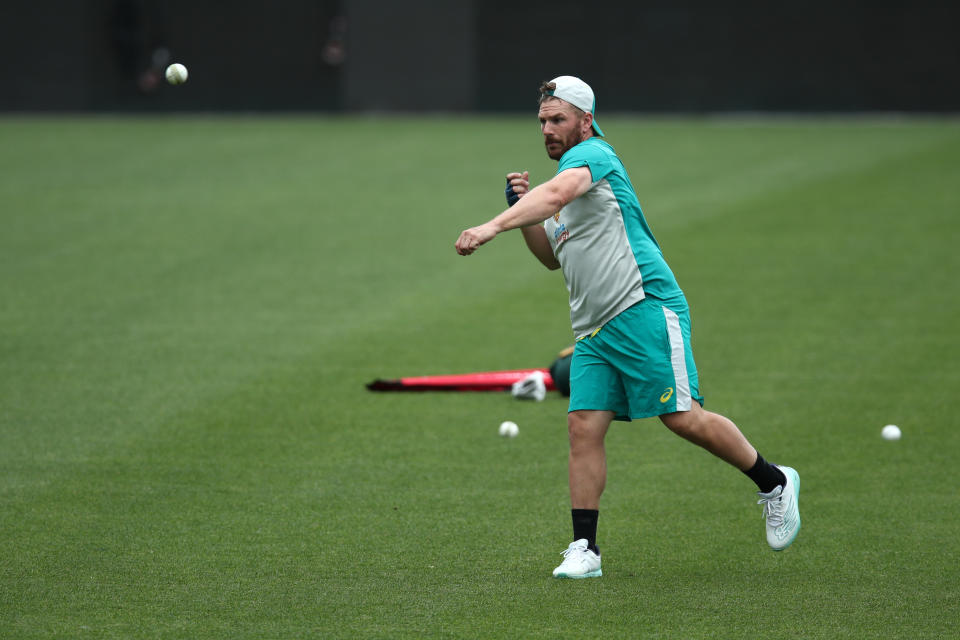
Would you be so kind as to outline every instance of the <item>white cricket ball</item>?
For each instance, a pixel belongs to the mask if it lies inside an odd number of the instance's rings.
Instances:
[[[517,436],[519,431],[519,427],[515,422],[509,421],[505,421],[500,424],[499,429],[499,435],[503,437],[513,438]]]
[[[902,434],[900,428],[895,425],[890,424],[883,427],[881,434],[884,439],[893,441],[894,440],[899,440]]]
[[[177,85],[185,83],[188,78],[188,73],[187,69],[183,64],[177,63],[173,63],[168,66],[165,72],[165,76],[168,82],[172,85]]]

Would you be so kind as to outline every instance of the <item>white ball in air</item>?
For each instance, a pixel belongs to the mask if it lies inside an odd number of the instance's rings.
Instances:
[[[173,63],[168,66],[165,73],[165,76],[168,82],[172,85],[177,85],[185,83],[188,78],[188,72],[185,66],[179,63]]]

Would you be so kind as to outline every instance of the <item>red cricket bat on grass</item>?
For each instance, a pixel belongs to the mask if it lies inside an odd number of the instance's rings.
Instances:
[[[536,371],[542,372],[547,390],[556,389],[548,368],[497,371],[450,375],[410,377],[395,379],[378,379],[365,385],[372,391],[509,391],[514,383],[519,381]]]

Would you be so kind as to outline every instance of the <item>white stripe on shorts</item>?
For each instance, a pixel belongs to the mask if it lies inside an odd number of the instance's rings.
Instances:
[[[677,411],[689,411],[691,407],[691,397],[686,364],[683,338],[678,315],[670,309],[663,307],[671,350],[671,360],[675,380],[676,406]]]

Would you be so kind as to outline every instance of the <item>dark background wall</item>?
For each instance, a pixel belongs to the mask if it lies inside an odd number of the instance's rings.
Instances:
[[[600,111],[851,111],[876,110],[952,112],[960,109],[960,39],[957,35],[960,2],[837,2],[779,3],[651,2],[515,1],[243,0],[228,3],[199,0],[0,0],[0,111],[163,111],[167,110],[296,111],[518,111],[532,108],[540,81],[562,74],[580,75],[595,87]],[[171,60],[185,63],[192,73],[183,87],[169,87],[161,79],[162,70]]]
[[[960,105],[960,10],[960,3],[886,2],[718,2],[700,3],[646,2],[626,3],[615,10],[600,9],[601,3],[555,1],[550,16],[534,6],[496,0],[482,3],[478,24],[484,37],[478,39],[478,75],[485,83],[477,104],[482,108],[511,109],[516,107],[509,95],[529,88],[529,79],[501,71],[526,67],[535,78],[550,78],[560,69],[589,78],[598,95],[598,108],[617,110],[956,110]],[[504,84],[506,92],[494,90]]]

